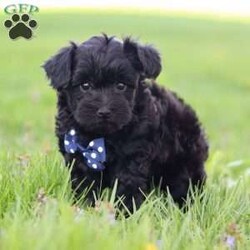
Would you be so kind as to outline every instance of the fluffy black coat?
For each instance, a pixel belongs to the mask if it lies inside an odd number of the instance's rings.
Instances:
[[[59,148],[65,160],[67,166],[73,164],[71,175],[73,188],[80,194],[86,187],[91,187],[91,191],[97,191],[101,188],[112,187],[117,179],[118,183],[117,197],[123,197],[128,208],[132,209],[133,200],[138,208],[144,200],[144,194],[148,193],[153,184],[160,187],[163,191],[169,190],[174,200],[182,206],[187,195],[189,184],[201,187],[205,180],[204,163],[208,155],[208,146],[202,129],[194,111],[172,92],[164,89],[154,82],[161,70],[161,63],[159,53],[151,46],[143,46],[128,38],[120,41],[115,38],[104,35],[93,37],[79,45],[73,43],[68,47],[62,49],[44,64],[44,68],[53,88],[57,91],[58,101],[58,111],[56,119],[56,134],[59,140]],[[80,137],[89,141],[100,136],[105,138],[107,156],[106,167],[103,172],[98,172],[85,166],[83,157],[80,153],[70,154],[65,152],[64,145],[64,136],[71,128],[75,129]],[[93,197],[93,192],[89,192],[89,198]]]

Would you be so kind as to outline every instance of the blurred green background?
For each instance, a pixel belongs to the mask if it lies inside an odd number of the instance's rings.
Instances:
[[[102,32],[120,37],[130,35],[139,39],[141,43],[151,43],[161,52],[163,63],[163,70],[157,82],[176,92],[189,103],[190,103],[197,112],[207,133],[211,147],[211,154],[218,151],[222,152],[228,160],[249,159],[250,129],[250,76],[249,72],[250,56],[250,20],[222,19],[211,17],[189,16],[158,13],[99,10],[51,11],[41,11],[34,16],[38,23],[33,39],[27,40],[20,38],[14,41],[9,39],[7,31],[3,25],[0,29],[0,35],[1,39],[0,52],[0,148],[6,151],[21,153],[45,152],[57,149],[56,140],[54,134],[54,119],[56,108],[56,96],[54,92],[49,86],[41,66],[43,62],[56,52],[60,48],[67,45],[70,40],[80,43],[91,36]],[[0,16],[2,24],[8,16],[2,13]]]

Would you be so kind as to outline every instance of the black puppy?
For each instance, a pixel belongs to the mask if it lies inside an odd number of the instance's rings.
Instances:
[[[187,196],[189,184],[201,187],[205,180],[204,163],[208,155],[208,146],[202,129],[194,111],[173,93],[160,87],[153,82],[161,71],[161,63],[159,54],[152,46],[143,46],[128,38],[122,41],[104,35],[93,37],[79,45],[73,43],[48,60],[44,65],[45,70],[53,88],[57,90],[58,102],[58,111],[56,119],[56,134],[59,140],[59,148],[64,157],[67,166],[73,165],[71,174],[73,188],[77,190],[78,194],[91,185],[91,191],[96,191],[100,188],[113,187],[116,179],[118,180],[117,197],[122,196],[127,207],[131,210],[134,203],[138,209],[144,198],[144,194],[149,192],[152,185],[159,186],[164,191],[169,190],[173,198],[181,206]],[[89,198],[93,200],[93,192],[89,192]],[[147,80],[151,78],[151,83]]]

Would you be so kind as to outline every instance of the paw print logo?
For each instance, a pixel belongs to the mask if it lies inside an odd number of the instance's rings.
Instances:
[[[9,29],[9,37],[14,40],[15,39],[19,37],[23,37],[24,38],[29,39],[32,37],[33,33],[33,29],[37,27],[37,22],[34,20],[30,20],[30,18],[28,14],[24,14],[20,16],[19,14],[15,14],[10,18],[12,19],[7,20],[4,22],[4,26],[8,29]]]

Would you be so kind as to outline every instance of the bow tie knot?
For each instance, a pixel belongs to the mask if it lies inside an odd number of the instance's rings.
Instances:
[[[105,169],[105,167],[103,163],[106,161],[106,153],[105,149],[104,138],[98,138],[91,141],[89,143],[86,147],[82,146],[78,141],[78,138],[74,129],[71,129],[64,137],[64,146],[67,153],[76,153],[77,151],[81,153],[82,154],[86,164],[89,168],[97,170],[101,170]]]

